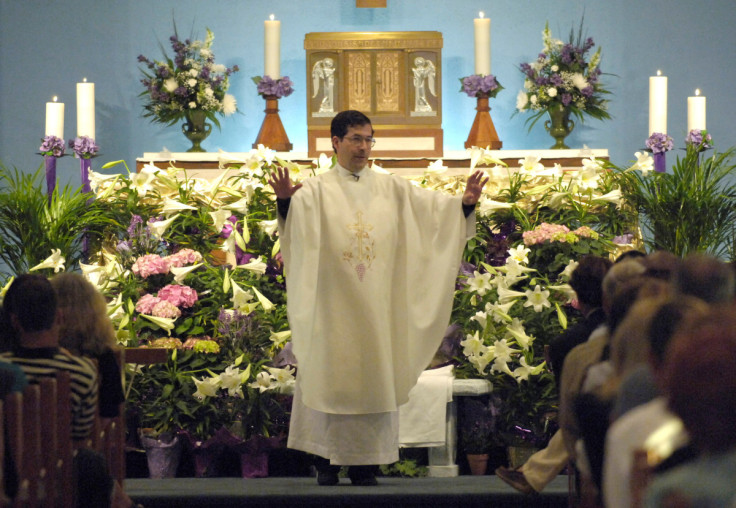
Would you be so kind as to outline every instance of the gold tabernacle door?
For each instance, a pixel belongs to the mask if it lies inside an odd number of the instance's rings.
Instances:
[[[322,153],[332,154],[329,126],[332,119],[339,111],[350,109],[359,110],[370,117],[375,131],[376,143],[372,153],[376,157],[443,157],[443,146],[441,84],[441,51],[443,44],[442,34],[434,31],[411,32],[330,32],[306,34],[304,45],[306,51],[307,81],[308,156],[315,157]]]

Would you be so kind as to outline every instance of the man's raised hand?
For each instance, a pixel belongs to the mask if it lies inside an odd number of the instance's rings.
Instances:
[[[481,197],[482,189],[489,179],[482,170],[477,170],[468,177],[464,194],[463,193],[462,202],[465,205],[475,205]]]
[[[302,183],[294,185],[291,181],[287,169],[279,167],[276,171],[272,173],[270,178],[268,178],[268,182],[271,186],[275,194],[278,199],[290,199],[296,191],[302,187]]]

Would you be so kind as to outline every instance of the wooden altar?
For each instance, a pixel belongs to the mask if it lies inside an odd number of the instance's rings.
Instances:
[[[336,113],[349,109],[359,110],[369,116],[376,131],[382,132],[373,150],[374,157],[441,157],[443,150],[441,83],[441,64],[442,34],[437,32],[326,32],[306,34],[304,44],[306,52],[307,80],[308,157],[316,157],[320,153],[332,151],[329,126]]]

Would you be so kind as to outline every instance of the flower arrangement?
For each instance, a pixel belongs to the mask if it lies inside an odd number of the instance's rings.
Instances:
[[[256,83],[258,94],[262,96],[273,96],[279,99],[291,95],[293,92],[293,83],[287,75],[275,80],[266,75],[264,76],[256,76],[251,79]]]
[[[92,138],[85,136],[70,139],[68,143],[69,148],[73,150],[76,158],[83,159],[89,159],[97,155],[99,147]]]
[[[64,140],[56,136],[51,135],[43,137],[42,143],[39,149],[41,154],[45,156],[62,157],[65,152],[65,147]]]
[[[231,68],[215,63],[215,57],[211,48],[214,38],[213,32],[208,29],[205,40],[180,40],[175,27],[174,34],[170,38],[171,46],[174,52],[173,59],[164,53],[164,60],[152,60],[140,54],[138,61],[145,65],[141,82],[146,89],[139,95],[145,98],[144,117],[150,118],[155,122],[171,125],[185,118],[188,111],[203,111],[207,118],[219,127],[218,114],[230,115],[237,111],[237,104],[233,95],[226,93],[229,88],[229,77],[239,70],[237,64]]]
[[[651,153],[656,154],[663,153],[672,150],[674,146],[673,138],[666,134],[655,132],[645,141],[645,146]]]
[[[685,140],[686,146],[693,146],[702,151],[713,147],[713,142],[712,137],[707,130],[694,129],[689,131],[687,135]]]
[[[593,38],[583,38],[582,21],[577,35],[571,30],[569,40],[565,42],[553,38],[547,23],[543,32],[543,48],[535,61],[521,64],[520,69],[525,76],[524,88],[518,92],[516,108],[517,112],[532,111],[532,116],[526,120],[531,123],[530,128],[551,108],[567,108],[582,121],[585,114],[597,119],[605,119],[610,118],[607,101],[604,97],[610,93],[600,81],[601,48],[599,47],[588,60],[586,56],[595,45]]]
[[[503,89],[495,76],[490,74],[488,75],[471,75],[460,79],[462,85],[460,91],[465,93],[470,97],[480,97],[485,96],[493,98]]]

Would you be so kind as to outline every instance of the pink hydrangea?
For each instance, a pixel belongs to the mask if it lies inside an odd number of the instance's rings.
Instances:
[[[176,319],[182,315],[180,309],[170,302],[164,300],[160,300],[153,308],[151,314],[156,317]]]
[[[198,300],[198,295],[195,289],[188,286],[173,284],[175,285],[168,285],[159,290],[158,295],[159,298],[167,301],[178,307],[189,308],[193,306]]]
[[[571,231],[565,225],[542,223],[531,231],[527,231],[522,234],[524,244],[528,246],[539,244],[549,241],[565,241],[568,239],[567,234]]]
[[[192,249],[185,248],[165,258],[168,262],[170,267],[181,267],[202,261],[203,257],[200,253]]]
[[[153,309],[155,305],[161,301],[161,299],[151,294],[147,294],[140,298],[135,307],[136,311],[140,313],[145,314],[151,315]]]
[[[169,265],[167,261],[159,255],[153,254],[147,254],[140,257],[134,262],[132,269],[133,273],[141,277],[146,278],[152,275],[159,274],[165,274],[169,272]]]

